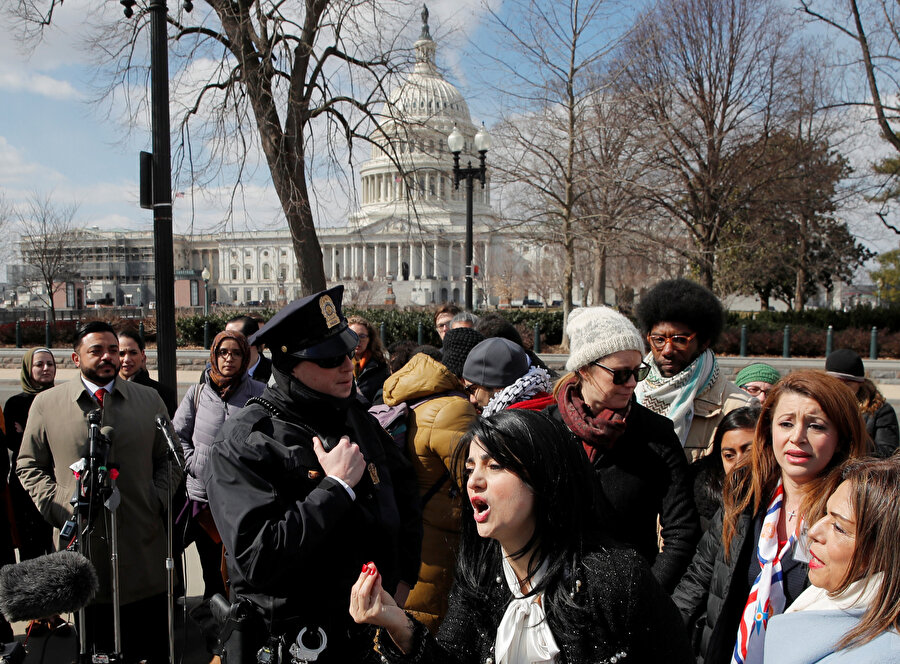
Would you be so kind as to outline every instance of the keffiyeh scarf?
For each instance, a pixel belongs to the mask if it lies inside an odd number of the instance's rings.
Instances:
[[[552,381],[548,372],[543,368],[536,366],[532,366],[525,375],[494,395],[482,412],[483,418],[503,410],[515,403],[531,399],[541,392],[550,392],[552,385]]]
[[[690,365],[674,376],[666,378],[661,375],[651,352],[644,360],[652,368],[646,380],[638,384],[635,393],[638,403],[671,420],[681,443],[685,444],[694,414],[694,400],[714,385],[720,375],[717,360],[711,350],[707,349]]]

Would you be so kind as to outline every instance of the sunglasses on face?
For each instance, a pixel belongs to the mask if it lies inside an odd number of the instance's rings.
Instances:
[[[314,363],[321,368],[330,369],[340,367],[347,358],[353,360],[355,356],[355,348],[343,354],[331,357],[314,359],[312,358],[307,358],[306,360]]]
[[[696,332],[690,335],[668,335],[648,334],[647,339],[650,344],[655,350],[660,351],[664,349],[668,343],[671,343],[674,349],[682,351],[687,349],[692,341],[697,336]]]
[[[640,382],[644,380],[650,372],[650,368],[647,364],[643,363],[636,368],[632,369],[625,368],[621,369],[613,369],[595,361],[592,364],[605,370],[612,374],[612,381],[614,385],[625,385],[632,376],[636,382]]]

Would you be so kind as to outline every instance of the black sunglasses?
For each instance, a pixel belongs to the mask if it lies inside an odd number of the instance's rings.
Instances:
[[[321,368],[329,369],[336,368],[342,365],[347,358],[353,360],[355,356],[355,348],[346,353],[332,357],[320,358],[308,358],[306,360],[314,363]]]
[[[623,385],[627,383],[629,379],[633,376],[637,382],[643,381],[648,375],[650,371],[650,366],[644,363],[633,369],[612,369],[596,361],[591,363],[592,364],[606,370],[612,374],[612,381],[614,385]]]

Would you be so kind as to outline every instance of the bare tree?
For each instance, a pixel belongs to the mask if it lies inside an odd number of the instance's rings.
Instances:
[[[900,90],[898,63],[900,56],[900,5],[894,0],[853,0],[837,2],[830,0],[800,0],[800,6],[806,14],[834,28],[838,33],[852,40],[858,48],[859,57],[838,63],[856,72],[861,65],[864,74],[865,86],[849,85],[851,97],[840,102],[840,106],[862,106],[871,109],[882,137],[896,152],[900,154],[900,134],[892,125],[900,116],[900,106],[897,102],[897,94]],[[886,177],[886,187],[872,199],[885,204],[900,198],[900,160],[896,156],[883,159],[873,165],[874,172]],[[885,227],[900,235],[900,229],[887,222],[886,210],[877,213]]]
[[[795,117],[794,82],[800,60],[804,53],[793,36],[792,19],[771,0],[664,0],[647,11],[619,56],[624,75],[619,79],[623,94],[629,95],[629,109],[638,122],[647,174],[642,179],[644,197],[663,215],[685,227],[691,241],[684,249],[703,285],[713,288],[716,256],[724,229],[782,166],[767,162],[764,150],[748,161],[745,146],[758,144],[780,128],[791,124]]]
[[[563,261],[562,295],[564,323],[571,308],[576,260],[576,246],[584,221],[578,207],[581,200],[592,186],[592,179],[582,168],[590,137],[586,130],[588,117],[598,81],[594,73],[598,64],[618,43],[620,34],[607,34],[608,15],[617,8],[606,0],[517,0],[510,6],[504,5],[504,18],[492,12],[493,20],[499,31],[504,56],[494,60],[502,72],[503,88],[499,91],[511,107],[495,130],[502,149],[495,152],[496,182],[515,183],[515,203],[503,213],[529,232],[536,233],[544,243],[551,242],[562,247]]]
[[[208,0],[187,14],[180,3],[170,3],[170,62],[173,66],[173,125],[180,129],[181,142],[173,157],[187,178],[204,186],[220,180],[232,188],[232,206],[245,180],[261,159],[266,165],[286,219],[300,271],[298,282],[307,293],[323,289],[326,283],[320,246],[316,232],[311,183],[318,169],[326,169],[330,177],[339,175],[337,163],[352,164],[354,143],[385,139],[374,133],[379,121],[393,115],[392,109],[383,112],[392,80],[411,60],[411,49],[399,49],[395,43],[412,14],[404,0],[308,0],[302,3],[287,3],[280,0]],[[95,25],[90,37],[92,49],[101,56],[101,98],[111,101],[123,98],[133,126],[146,105],[146,65],[140,61],[142,35],[150,29],[148,5],[139,2],[133,19]],[[26,33],[50,23],[55,11],[62,11],[62,0],[17,0],[16,12]]]
[[[32,193],[22,208],[15,210],[14,217],[19,228],[21,256],[22,262],[26,269],[26,279],[29,272],[33,277],[28,280],[41,286],[40,296],[49,308],[51,326],[55,322],[55,311],[54,296],[64,285],[63,279],[76,275],[82,259],[78,239],[80,231],[74,220],[78,209],[76,204],[60,205],[53,202],[51,195]]]

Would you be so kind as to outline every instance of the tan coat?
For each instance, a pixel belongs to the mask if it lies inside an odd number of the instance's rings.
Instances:
[[[447,599],[453,579],[458,545],[460,511],[459,482],[458,478],[443,484],[423,508],[424,535],[419,579],[405,606],[419,620],[435,632],[448,609]],[[412,410],[408,419],[407,450],[416,472],[420,496],[426,494],[451,468],[451,459],[460,438],[478,414],[464,396],[449,395],[431,399]],[[452,391],[462,392],[463,386],[457,377],[439,362],[424,354],[417,354],[401,369],[386,380],[383,393],[384,403],[393,406],[405,401],[410,405],[434,395]]]
[[[105,399],[101,427],[112,426],[110,462],[119,465],[118,487],[121,494],[121,503],[116,511],[118,532],[120,600],[123,605],[166,591],[166,540],[164,519],[167,485],[167,444],[154,423],[156,414],[167,415],[166,408],[158,393],[151,388],[117,379],[113,390]],[[58,530],[72,514],[71,499],[76,487],[76,480],[69,466],[88,454],[88,413],[97,406],[79,377],[37,395],[30,410],[17,463],[17,475],[45,519]],[[105,538],[108,513],[105,509],[95,522],[94,532],[90,539],[91,559],[97,569],[100,585],[97,601],[111,601],[109,552]],[[173,486],[177,486],[182,474],[175,465],[173,472]]]
[[[726,414],[735,409],[749,405],[751,397],[733,383],[729,381],[720,373],[716,382],[712,385],[711,389],[700,395],[694,401],[694,414],[690,429],[687,436],[684,448],[689,464],[712,452],[712,444],[716,428]]]

